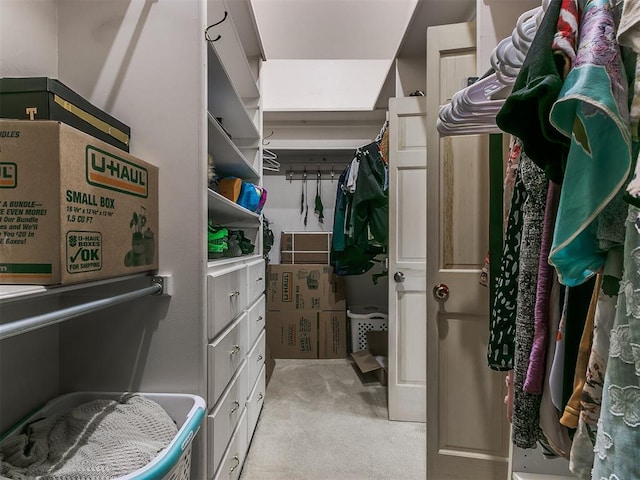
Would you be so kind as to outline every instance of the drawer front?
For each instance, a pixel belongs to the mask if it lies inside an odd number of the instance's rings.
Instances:
[[[208,335],[210,341],[217,335],[237,317],[247,306],[246,268],[243,266],[232,270],[208,275],[207,281],[208,295]]]
[[[247,359],[248,365],[248,383],[249,389],[252,388],[261,369],[265,363],[265,332],[263,331],[251,350]]]
[[[265,297],[263,294],[258,300],[258,301],[251,306],[248,311],[248,317],[249,345],[253,345],[256,340],[265,327]]]
[[[248,440],[250,441],[252,437],[264,402],[266,387],[266,369],[264,366],[258,375],[258,379],[252,390],[247,403],[248,429]]]
[[[241,418],[232,438],[215,475],[214,480],[238,480],[246,455],[248,446],[247,433],[247,414],[245,408],[241,414]]]
[[[261,259],[255,262],[248,264],[247,272],[249,304],[259,297],[260,295],[264,293],[266,284],[265,279],[266,272],[265,269],[265,261]]]
[[[210,405],[215,405],[218,399],[235,373],[241,365],[248,350],[247,342],[246,323],[247,316],[244,313],[237,321],[215,341],[208,345],[208,396]]]
[[[233,382],[230,388],[223,396],[211,415],[208,416],[208,430],[209,442],[208,444],[209,462],[214,472],[217,468],[228,445],[233,432],[239,423],[242,413],[245,408],[248,391],[247,385],[248,369],[246,363],[244,363]]]

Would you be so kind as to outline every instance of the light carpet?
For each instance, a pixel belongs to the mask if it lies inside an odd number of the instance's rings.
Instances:
[[[245,480],[425,480],[426,429],[424,423],[392,422],[388,420],[386,388],[379,385],[363,385],[348,359],[328,360],[278,360],[266,392],[265,402],[240,479]]]

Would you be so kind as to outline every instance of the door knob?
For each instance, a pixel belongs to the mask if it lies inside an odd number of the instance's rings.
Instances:
[[[445,301],[448,299],[449,295],[449,288],[447,285],[443,284],[439,284],[433,287],[433,295],[435,299],[441,301]]]
[[[405,278],[405,274],[404,273],[399,271],[394,274],[394,280],[399,283],[400,283],[404,282]]]

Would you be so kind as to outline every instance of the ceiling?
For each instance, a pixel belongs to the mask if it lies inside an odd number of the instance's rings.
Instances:
[[[468,21],[474,17],[476,0],[250,0],[262,44],[264,56],[267,60],[338,59],[368,60],[373,59],[393,59],[399,56],[419,56],[425,54],[426,28],[429,26]]]
[[[384,118],[388,98],[396,95],[394,60],[398,58],[417,58],[424,63],[426,55],[426,29],[430,26],[470,21],[475,17],[476,0],[246,0],[248,3],[226,0],[232,10],[244,4],[254,20],[258,36],[252,45],[267,62],[263,67],[263,89],[270,94],[264,105],[264,133],[276,131],[271,148],[279,144],[278,134],[289,135],[292,131],[283,132],[288,125],[315,130],[331,123],[345,127],[357,124],[377,129]],[[335,108],[339,103],[336,98],[354,98],[362,95],[367,99],[351,110],[347,107]],[[312,159],[308,152],[293,151],[286,154],[281,150],[281,158],[286,162],[294,162],[296,158]],[[370,72],[366,81],[354,81],[354,72],[364,72],[366,66]],[[319,163],[341,160],[332,156],[342,154],[337,149]],[[307,103],[315,92],[318,101]],[[327,82],[326,78],[339,78],[341,81]],[[273,104],[278,96],[282,99],[278,105]]]

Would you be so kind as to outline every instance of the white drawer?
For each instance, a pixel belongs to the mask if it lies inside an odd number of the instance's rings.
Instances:
[[[246,266],[241,266],[207,275],[208,303],[208,335],[210,341],[220,332],[244,310],[248,304],[247,295],[246,272]]]
[[[247,383],[247,376],[248,369],[246,363],[243,363],[237,375],[227,391],[223,395],[215,408],[208,417],[208,447],[210,471],[213,473],[217,468],[231,437],[234,430],[238,424],[243,411],[245,409],[248,392]]]
[[[248,429],[248,435],[247,437],[249,441],[251,440],[263,405],[265,396],[266,372],[266,367],[263,366],[258,376],[258,379],[253,387],[247,403]]]
[[[214,480],[238,480],[246,455],[248,446],[247,431],[247,414],[245,408],[241,414],[241,418],[215,475]]]
[[[265,279],[266,272],[265,261],[261,259],[247,265],[248,294],[249,304],[259,297],[260,295],[264,293],[266,284]]]
[[[240,366],[248,350],[247,342],[246,323],[246,314],[242,314],[216,341],[208,345],[207,351],[208,359],[208,393],[209,405],[215,405],[223,391]]]
[[[265,362],[265,332],[263,331],[250,351],[247,359],[248,365],[248,383],[249,389],[252,388],[261,369]]]
[[[249,341],[248,345],[252,346],[260,333],[264,330],[265,324],[265,297],[263,294],[248,310],[248,323]]]

